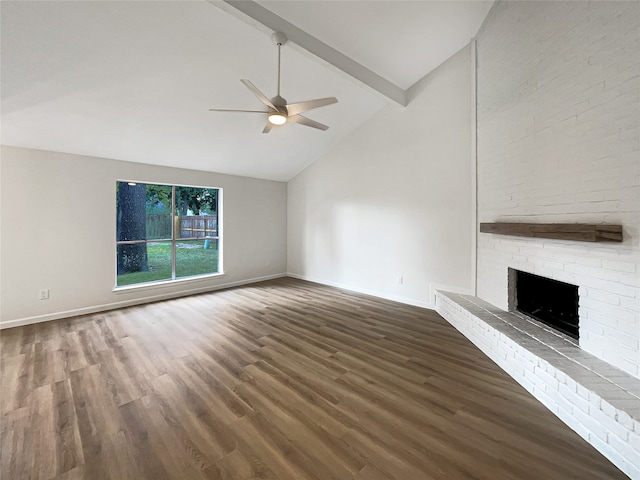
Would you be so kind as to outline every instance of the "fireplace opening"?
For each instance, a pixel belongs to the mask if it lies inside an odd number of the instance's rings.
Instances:
[[[578,295],[578,287],[570,284],[509,268],[510,286],[510,309],[519,311],[577,340],[579,336]]]

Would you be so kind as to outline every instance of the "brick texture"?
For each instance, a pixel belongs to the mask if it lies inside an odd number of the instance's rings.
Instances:
[[[640,451],[638,447],[640,423],[640,380],[612,367],[606,362],[586,353],[579,347],[538,324],[516,314],[503,312],[476,297],[438,291],[436,295],[436,308],[438,312],[552,412],[633,479],[640,479]]]
[[[624,242],[596,244],[478,234],[478,296],[499,307],[507,309],[507,271],[509,267],[571,283],[580,287],[580,347],[640,379],[640,53],[640,2],[566,2],[499,2],[495,4],[477,37],[478,222],[508,221],[623,224]]]

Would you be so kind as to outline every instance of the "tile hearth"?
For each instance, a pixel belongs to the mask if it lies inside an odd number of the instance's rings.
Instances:
[[[582,350],[574,339],[554,332],[546,326],[517,313],[506,312],[476,297],[448,292],[438,291],[436,297],[436,309],[440,314],[549,409],[623,471],[632,478],[640,478],[640,380],[625,372]]]

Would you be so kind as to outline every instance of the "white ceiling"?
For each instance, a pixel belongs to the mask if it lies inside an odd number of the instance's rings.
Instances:
[[[208,108],[232,108],[260,110],[262,106],[240,81],[242,77],[250,80],[269,97],[276,94],[276,50],[268,35],[269,30],[227,4],[203,1],[132,1],[0,1],[2,144],[286,181],[351,133],[391,100],[334,66],[330,57],[321,60],[291,42],[282,51],[282,95],[290,102],[335,95],[340,103],[309,112],[306,116],[331,126],[326,132],[291,123],[262,134],[265,119],[259,114],[213,113]],[[463,47],[476,33],[493,1],[450,2],[428,1],[335,1],[268,1],[259,4],[317,40],[404,90]]]
[[[271,11],[385,78],[403,89],[407,89],[467,44],[475,35],[494,1],[280,1],[269,1],[258,2]]]

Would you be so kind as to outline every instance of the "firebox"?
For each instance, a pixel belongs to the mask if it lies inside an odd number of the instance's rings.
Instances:
[[[578,309],[579,299],[577,286],[525,272],[509,268],[509,309],[521,312],[577,340],[579,339],[579,320]]]

